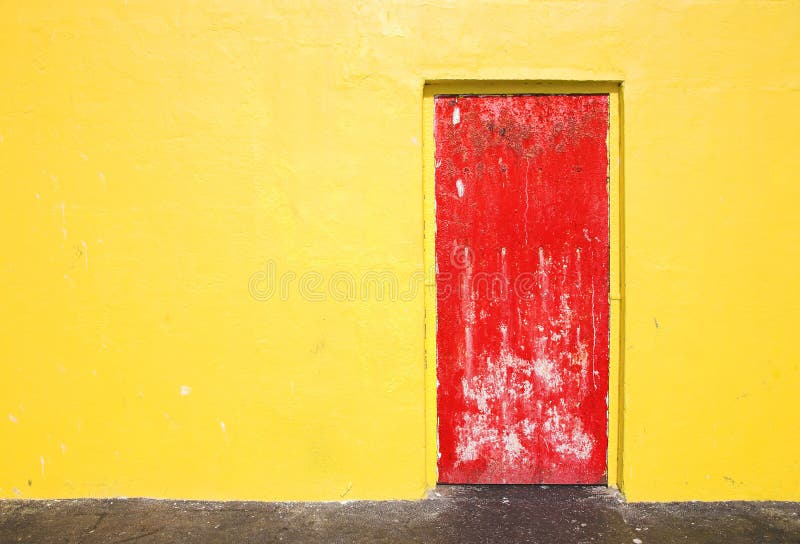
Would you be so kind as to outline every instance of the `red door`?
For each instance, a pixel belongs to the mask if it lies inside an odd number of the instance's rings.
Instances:
[[[437,358],[439,437],[439,481],[446,483],[602,483],[606,479],[609,334],[609,204],[607,188],[608,95],[518,95],[514,96],[439,96],[435,97],[436,235],[438,307]]]

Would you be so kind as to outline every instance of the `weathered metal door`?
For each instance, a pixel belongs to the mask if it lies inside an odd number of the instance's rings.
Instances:
[[[449,483],[601,483],[606,480],[609,331],[608,95],[516,95],[512,96],[439,96],[435,97],[436,235],[438,307],[437,349],[439,461],[439,481]]]

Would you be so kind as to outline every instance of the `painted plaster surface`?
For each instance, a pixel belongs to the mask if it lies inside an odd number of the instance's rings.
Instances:
[[[438,304],[437,342],[439,481],[450,483],[598,483],[604,481],[606,469],[609,323],[609,288],[608,101],[607,95],[533,96],[440,96],[435,99],[436,256]]]
[[[433,483],[427,476],[423,296],[351,297],[347,278],[334,298],[328,284],[334,274],[392,273],[404,286],[423,268],[422,96],[425,80],[622,80],[624,211],[623,488],[628,499],[800,499],[800,435],[797,417],[800,365],[797,349],[800,246],[798,127],[800,118],[800,7],[797,2],[732,1],[370,2],[166,2],[153,0],[48,2],[31,0],[0,5],[0,222],[0,497],[146,496],[183,498],[336,500],[422,497]],[[284,298],[264,284],[272,261],[278,277],[293,271]]]

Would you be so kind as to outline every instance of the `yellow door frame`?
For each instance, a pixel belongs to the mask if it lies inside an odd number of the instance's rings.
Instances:
[[[610,332],[608,418],[608,486],[623,489],[622,468],[624,405],[622,392],[623,376],[624,259],[623,244],[624,228],[622,170],[622,83],[610,81],[463,81],[442,80],[426,82],[423,87],[422,114],[424,224],[425,304],[426,463],[426,480],[429,490],[437,484],[438,438],[436,355],[436,342],[437,312],[435,242],[436,225],[435,220],[434,97],[441,94],[453,95],[558,94],[607,94],[609,98],[609,130],[608,139],[609,169],[608,173],[610,246]]]

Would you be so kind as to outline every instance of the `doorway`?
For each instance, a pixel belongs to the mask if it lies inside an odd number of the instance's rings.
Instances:
[[[433,152],[432,172],[427,172],[426,204],[433,204],[434,232],[425,231],[435,266],[430,278],[435,286],[435,334],[428,328],[428,350],[435,349],[436,479],[438,483],[588,484],[611,483],[609,468],[616,471],[616,428],[617,420],[608,409],[617,396],[611,359],[617,356],[611,327],[618,323],[619,297],[615,297],[614,239],[611,135],[611,93],[503,93],[439,92],[430,88],[426,94],[432,131],[428,149]]]

